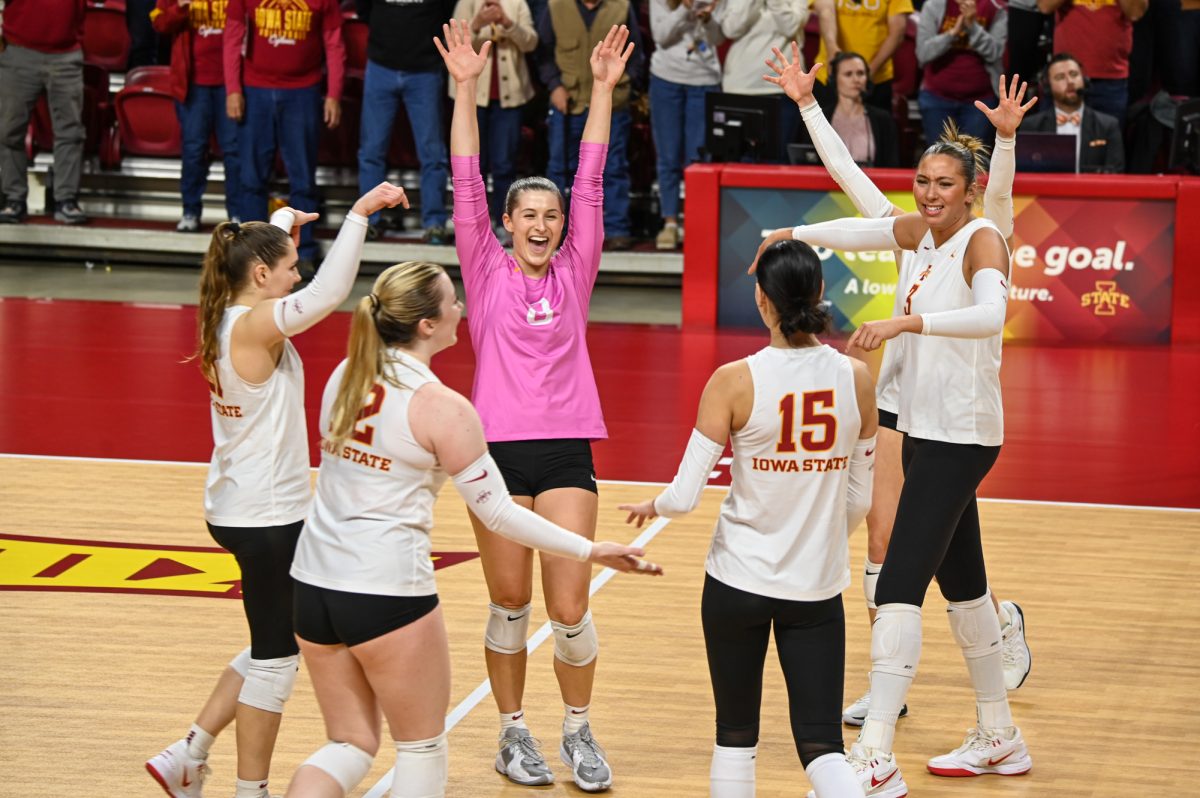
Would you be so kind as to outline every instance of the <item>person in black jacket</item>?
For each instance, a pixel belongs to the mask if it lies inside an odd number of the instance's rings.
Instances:
[[[837,94],[837,102],[823,109],[826,117],[845,144],[855,162],[867,167],[900,167],[897,140],[898,134],[894,120],[886,111],[864,103],[864,98],[871,90],[867,60],[855,52],[842,51],[830,61],[829,68]],[[802,143],[811,143],[806,130],[802,125],[799,136]]]
[[[1053,100],[1053,107],[1026,119],[1020,130],[1028,132],[1056,132],[1062,135],[1074,135],[1078,138],[1077,153],[1078,172],[1124,173],[1125,169],[1125,156],[1120,124],[1115,117],[1095,110],[1085,103],[1086,78],[1081,65],[1068,53],[1058,53],[1051,60],[1044,73],[1042,95],[1048,91]]]

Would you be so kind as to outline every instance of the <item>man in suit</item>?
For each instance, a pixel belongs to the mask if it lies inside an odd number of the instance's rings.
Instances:
[[[1042,132],[1056,132],[1061,135],[1073,135],[1077,137],[1077,164],[1079,172],[1123,173],[1125,169],[1125,157],[1120,124],[1116,118],[1093,109],[1084,103],[1086,80],[1082,67],[1074,57],[1066,53],[1057,53],[1050,61],[1044,72],[1043,91],[1048,90],[1053,100],[1053,107],[1026,119],[1021,127],[1023,131]]]

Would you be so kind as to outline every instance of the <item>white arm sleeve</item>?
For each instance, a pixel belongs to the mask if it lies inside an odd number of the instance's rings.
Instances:
[[[800,225],[793,228],[792,238],[812,245],[840,251],[893,251],[901,249],[894,233],[895,217],[889,216],[885,218],[845,218],[809,225]]]
[[[829,174],[852,201],[858,211],[866,218],[882,218],[891,216],[895,210],[894,206],[853,160],[845,144],[826,118],[818,103],[814,102],[800,111],[816,150]]]
[[[983,208],[984,216],[995,224],[1003,237],[1008,240],[1014,233],[1013,183],[1015,174],[1015,139],[1007,139],[997,136],[989,168],[988,183],[985,191]]]
[[[280,332],[289,337],[309,329],[338,307],[349,295],[358,271],[367,229],[367,219],[351,210],[346,216],[337,238],[323,262],[319,272],[306,287],[277,302],[275,306],[275,320]]]
[[[709,439],[697,430],[693,429],[678,471],[671,484],[654,501],[655,512],[659,515],[672,518],[691,512],[698,504],[712,471],[724,450],[724,446]]]
[[[455,486],[470,510],[491,530],[526,546],[579,561],[590,559],[593,543],[586,538],[562,528],[513,502],[499,469],[489,453],[486,453],[460,473],[452,477]]]
[[[877,435],[866,439],[861,439],[857,441],[849,462],[847,500],[847,535],[852,534],[866,516],[871,507],[876,443]]]
[[[947,311],[920,314],[923,321],[922,334],[961,338],[986,338],[1000,333],[1004,326],[1008,293],[1007,280],[1003,272],[993,268],[983,268],[976,272],[972,280],[972,292],[974,304],[968,307]]]

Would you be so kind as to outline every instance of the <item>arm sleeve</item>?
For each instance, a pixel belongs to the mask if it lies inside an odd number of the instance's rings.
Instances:
[[[453,192],[453,215],[455,226],[455,246],[460,264],[460,270],[468,296],[475,294],[487,273],[490,264],[506,263],[505,255],[491,227],[484,181],[480,173],[479,154],[467,156],[451,156]]]
[[[275,321],[280,331],[286,336],[290,337],[308,329],[327,316],[349,296],[357,273],[367,230],[367,219],[350,210],[347,214],[336,240],[323,262],[319,272],[306,287],[277,302],[275,306]]]
[[[851,200],[860,213],[866,218],[886,218],[893,214],[895,207],[855,163],[844,143],[824,115],[819,105],[815,102],[800,111],[818,154],[830,175]]]
[[[452,479],[455,487],[466,503],[469,510],[491,530],[526,546],[579,561],[587,561],[591,556],[593,544],[587,538],[564,529],[513,502],[498,467],[489,453],[485,454]]]
[[[1001,333],[1004,324],[1008,291],[1006,276],[995,268],[984,268],[977,271],[972,280],[972,292],[974,304],[968,307],[947,311],[921,314],[923,324],[921,334],[970,339],[985,338]]]
[[[800,225],[793,228],[793,239],[817,246],[840,251],[860,252],[865,251],[896,251],[901,249],[894,233],[895,217],[889,216],[885,218],[845,218],[809,225]]]
[[[226,11],[226,21],[223,36],[223,64],[225,84],[227,94],[243,94],[242,81],[242,67],[247,35],[254,35],[247,29],[245,10],[242,0],[229,0]]]
[[[851,534],[865,518],[871,506],[876,444],[877,436],[873,436],[867,439],[859,439],[850,458],[848,472],[847,505],[847,535]]]
[[[1006,240],[1014,234],[1014,214],[1012,190],[1015,173],[1015,139],[1007,139],[997,136],[991,160],[983,206],[984,216],[996,225]]]
[[[322,14],[322,33],[327,75],[327,84],[326,97],[340,101],[342,96],[345,68],[345,51],[342,33],[342,17],[337,2],[330,2]]]
[[[698,430],[693,429],[678,471],[672,482],[653,502],[656,514],[672,518],[691,512],[698,504],[712,471],[724,450],[723,446],[709,439]]]

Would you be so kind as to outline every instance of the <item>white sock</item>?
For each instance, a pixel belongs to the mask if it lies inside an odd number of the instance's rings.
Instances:
[[[757,747],[737,748],[714,745],[710,771],[710,798],[755,798],[755,764]]]
[[[525,721],[525,716],[522,708],[510,713],[500,713],[500,733],[502,737],[504,733],[508,728],[528,728]]]
[[[188,754],[194,758],[202,760],[207,758],[211,746],[215,740],[215,737],[197,725],[193,723],[189,732],[186,738]]]
[[[267,779],[246,781],[248,780],[236,779],[236,787],[235,798],[261,798],[266,794],[268,782]]]
[[[582,727],[588,723],[588,717],[590,704],[582,707],[574,707],[564,703],[564,714],[563,731],[564,735],[577,734]]]
[[[861,795],[862,787],[853,768],[846,760],[844,754],[830,753],[813,760],[805,769],[817,798],[845,798],[846,796]]]

